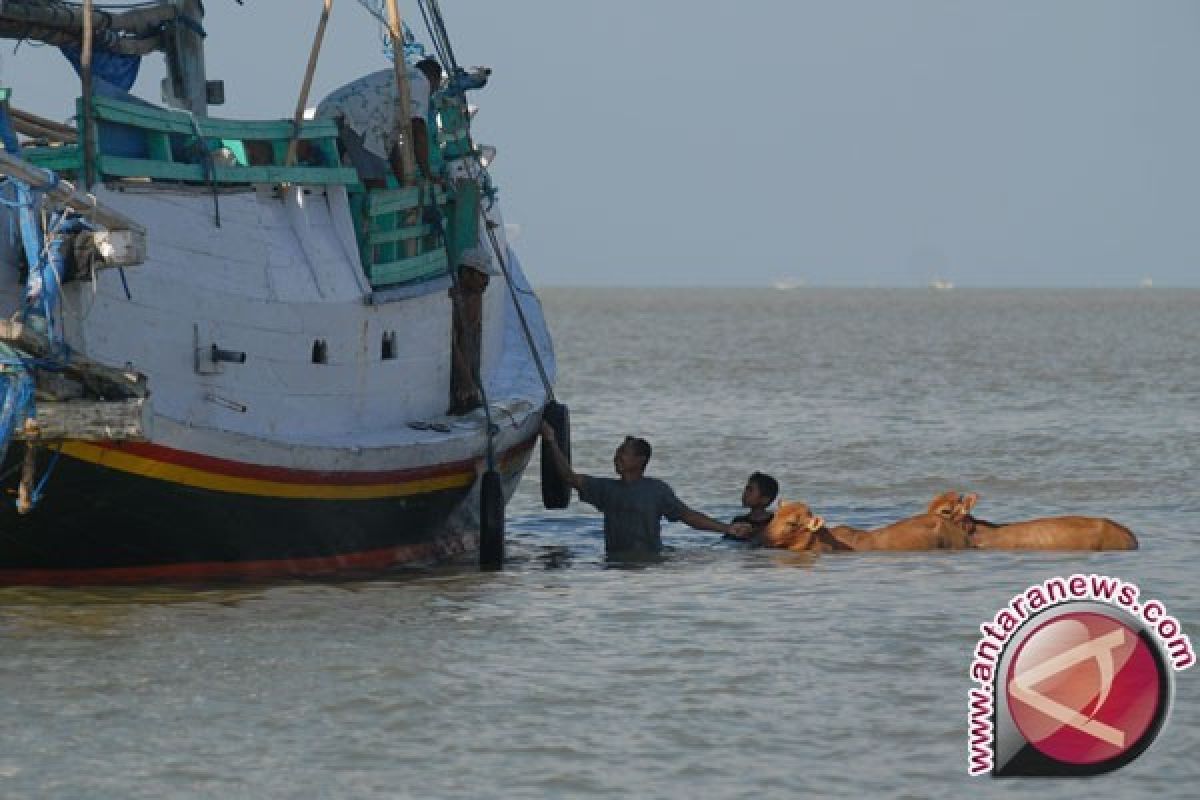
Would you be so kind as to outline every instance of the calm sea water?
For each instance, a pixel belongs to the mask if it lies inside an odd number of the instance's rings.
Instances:
[[[608,475],[612,449],[625,433],[644,435],[656,446],[650,473],[668,479],[686,502],[717,517],[733,516],[745,475],[758,468],[777,475],[787,498],[803,499],[831,520],[869,526],[909,515],[946,487],[979,491],[981,516],[1004,519],[1069,512],[1114,517],[1141,535],[1141,551],[1109,554],[963,553],[809,558],[740,548],[672,525],[666,562],[640,570],[603,567],[599,516],[577,503],[565,512],[541,511],[534,468],[510,508],[511,562],[501,574],[449,566],[365,582],[206,589],[0,590],[0,798],[311,798],[990,796],[1194,797],[1200,772],[1200,672],[1180,673],[1172,719],[1152,749],[1122,771],[1092,782],[1002,782],[966,778],[966,674],[979,625],[1022,588],[1055,575],[1095,571],[1138,582],[1200,639],[1196,570],[1200,513],[1200,291],[557,290],[543,294],[561,356],[560,396],[572,406],[577,469]]]

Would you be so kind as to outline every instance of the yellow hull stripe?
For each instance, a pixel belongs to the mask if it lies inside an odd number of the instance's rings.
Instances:
[[[62,454],[90,463],[128,473],[196,488],[241,494],[283,498],[334,499],[374,499],[412,496],[443,490],[469,487],[476,480],[474,471],[397,482],[357,485],[281,482],[261,479],[223,475],[191,467],[154,460],[118,450],[100,447],[89,443],[73,441],[62,443]]]

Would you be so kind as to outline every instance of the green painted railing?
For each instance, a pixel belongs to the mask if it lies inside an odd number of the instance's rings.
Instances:
[[[376,288],[422,282],[448,274],[449,257],[436,225],[424,222],[427,206],[436,205],[440,215],[450,199],[444,192],[427,187],[410,187],[401,189],[377,189],[368,191],[366,201],[366,230],[361,242],[362,259],[371,285]]]
[[[301,143],[299,163],[287,167],[286,154],[294,129],[291,120],[245,121],[193,116],[189,113],[96,96],[92,103],[99,144],[94,157],[95,175],[107,178],[137,178],[177,182],[229,184],[284,183],[356,185],[359,181],[355,170],[341,166],[336,143],[337,129],[333,120],[314,120],[303,123],[298,137]],[[79,172],[82,167],[82,151],[78,144],[58,147],[26,148],[22,155],[37,165],[63,172]],[[207,155],[223,148],[235,163],[220,166]],[[80,100],[78,107],[81,119],[84,111]]]
[[[142,104],[97,97],[91,106],[99,141],[94,158],[95,174],[102,179],[134,179],[178,183],[235,185],[294,183],[311,185],[340,184],[350,187],[363,266],[374,289],[414,284],[445,276],[464,250],[478,245],[480,192],[477,183],[461,180],[451,192],[426,186],[397,189],[364,189],[354,169],[340,166],[336,123],[326,119],[306,121],[300,129],[299,163],[286,166],[286,154],[294,132],[291,120],[244,121],[202,117]],[[439,110],[442,120],[439,144],[447,158],[463,157],[469,150],[466,104],[445,103]],[[36,165],[70,175],[82,172],[82,148],[76,144],[53,147],[25,148],[21,154]],[[427,219],[429,206],[437,206],[439,223]],[[225,163],[210,158],[210,154],[222,149]]]
[[[367,193],[365,214],[366,228],[360,240],[362,259],[372,286],[376,288],[419,283],[447,275],[450,264],[457,264],[460,253],[478,243],[479,190],[475,182],[459,181],[452,193],[425,187],[371,190]],[[426,221],[428,207],[436,204],[440,222],[436,225]]]

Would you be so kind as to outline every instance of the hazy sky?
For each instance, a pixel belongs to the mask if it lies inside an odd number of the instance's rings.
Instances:
[[[682,0],[534,1],[442,0],[460,61],[494,67],[493,85],[478,95],[477,139],[500,148],[495,168],[509,220],[523,229],[517,245],[533,281],[544,284],[765,285],[787,276],[814,285],[925,285],[937,276],[964,286],[1133,286],[1150,277],[1156,286],[1200,286],[1200,4],[1189,0],[800,1],[699,3]],[[321,0],[207,0],[210,77],[225,79],[228,103],[212,113],[232,117],[285,117],[293,111]],[[14,105],[62,120],[71,114],[78,83],[56,50],[6,43],[0,58],[0,80],[15,88]],[[376,25],[353,0],[336,0],[312,99],[360,74],[384,66]],[[162,57],[147,61],[134,91],[156,100]],[[422,34],[414,1],[400,4]]]

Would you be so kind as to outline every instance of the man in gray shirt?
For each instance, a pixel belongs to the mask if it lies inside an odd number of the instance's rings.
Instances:
[[[613,464],[619,479],[598,478],[575,473],[559,448],[552,428],[543,422],[541,430],[556,468],[566,482],[579,492],[580,499],[594,506],[603,513],[606,551],[610,558],[634,558],[657,554],[662,548],[660,520],[664,517],[671,521],[681,521],[694,529],[727,534],[741,538],[750,535],[750,526],[744,523],[726,524],[688,507],[678,499],[670,486],[661,480],[645,477],[644,473],[652,451],[648,441],[634,437],[627,437],[614,453]]]

